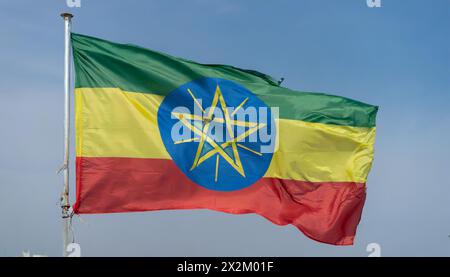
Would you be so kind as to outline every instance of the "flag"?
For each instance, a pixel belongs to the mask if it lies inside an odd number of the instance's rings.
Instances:
[[[273,78],[260,72],[219,64],[203,64],[131,45],[115,43],[79,34],[71,34],[75,73],[76,170],[76,201],[73,208],[76,214],[112,213],[180,209],[207,209],[234,214],[256,213],[278,225],[292,224],[309,237],[317,241],[337,245],[352,245],[361,216],[366,194],[366,181],[373,159],[377,107],[346,98],[319,93],[299,92],[283,87]]]

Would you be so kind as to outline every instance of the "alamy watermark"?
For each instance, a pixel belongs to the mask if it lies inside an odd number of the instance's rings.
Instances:
[[[66,0],[66,3],[69,8],[80,8],[81,6],[81,0]]]
[[[381,6],[381,1],[383,0],[366,0],[367,6],[370,8],[380,8]],[[66,0],[66,3],[69,8],[80,8],[81,6],[81,0]]]
[[[380,244],[376,243],[370,243],[366,246],[366,250],[369,254],[368,257],[381,257],[381,248]]]
[[[171,133],[171,138],[175,144],[191,141],[197,141],[201,139],[212,140],[216,143],[221,144],[245,142],[256,143],[260,145],[259,153],[274,153],[278,148],[278,143],[277,136],[278,130],[277,126],[279,113],[279,107],[256,107],[252,106],[244,107],[227,107],[223,109],[216,107],[209,107],[205,109],[200,109],[202,106],[202,99],[197,99],[198,105],[194,105],[194,111],[192,114],[189,108],[183,106],[175,107],[170,114],[172,119],[179,120],[172,126]]]
[[[367,6],[370,8],[380,8],[381,6],[381,0],[366,0]]]
[[[66,249],[67,257],[81,257],[81,248],[79,244],[77,243],[71,243],[67,245]]]

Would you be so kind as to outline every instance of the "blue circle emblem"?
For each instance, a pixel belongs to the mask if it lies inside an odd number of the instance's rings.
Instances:
[[[193,182],[208,189],[220,191],[230,191],[239,190],[251,185],[264,176],[272,159],[275,142],[275,122],[271,111],[266,104],[250,91],[241,85],[228,80],[217,78],[202,78],[187,83],[170,92],[163,100],[158,111],[158,122],[161,138],[172,159],[180,170]]]

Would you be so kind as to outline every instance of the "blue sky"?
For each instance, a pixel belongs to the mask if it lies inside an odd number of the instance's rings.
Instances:
[[[308,239],[292,226],[277,226],[256,215],[231,215],[209,211],[166,211],[143,213],[83,216],[74,220],[74,230],[84,256],[106,255],[165,256],[367,256],[366,245],[373,242],[381,244],[382,256],[406,256],[450,255],[450,182],[448,177],[450,149],[450,0],[382,0],[382,8],[368,8],[365,0],[282,0],[278,1],[234,0],[152,1],[82,0],[82,8],[67,8],[64,1],[0,0],[0,143],[0,256],[17,256],[24,250],[54,256],[60,255],[62,246],[59,200],[62,178],[54,173],[62,161],[63,139],[63,23],[58,14],[68,10],[74,14],[73,31],[120,42],[130,43],[205,63],[223,63],[257,70],[285,80],[283,85],[297,90],[324,92],[348,97],[380,106],[377,122],[377,136],[375,162],[368,180],[368,196],[354,247],[338,247],[321,244]]]

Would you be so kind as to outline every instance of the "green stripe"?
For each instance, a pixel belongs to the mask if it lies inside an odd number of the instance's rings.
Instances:
[[[242,69],[227,65],[220,65],[202,64],[132,45],[114,43],[91,37],[72,33],[72,43],[76,77],[75,88],[116,87],[128,91],[165,95],[181,85],[198,78],[205,77],[223,78],[239,83],[260,97],[268,106],[280,108],[280,118],[292,119],[329,124],[364,127],[374,127],[377,107],[342,97],[328,95],[320,93],[299,92],[278,86],[276,81],[269,76],[256,71]]]

